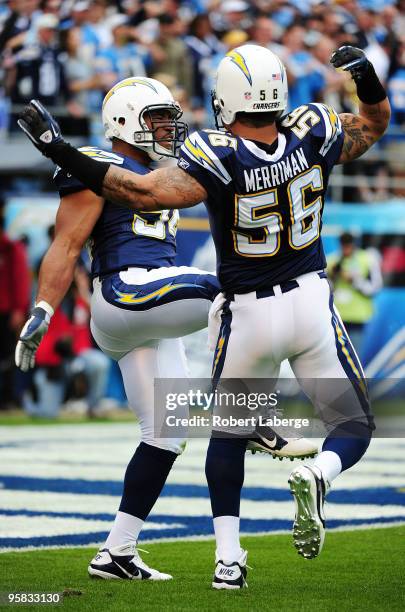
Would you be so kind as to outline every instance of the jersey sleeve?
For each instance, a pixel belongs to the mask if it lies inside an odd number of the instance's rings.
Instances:
[[[311,133],[316,149],[320,156],[324,158],[329,167],[332,167],[338,160],[340,156],[344,139],[344,131],[338,113],[332,107],[319,103],[313,103],[308,105],[311,110],[315,112],[319,119],[313,126]]]
[[[61,198],[74,193],[88,189],[86,186],[77,179],[63,169],[57,166],[53,176],[53,180]],[[79,150],[86,155],[87,155],[98,161],[106,163],[113,163],[117,165],[122,165],[124,160],[121,156],[111,152],[102,150],[95,147],[80,147]]]
[[[196,131],[189,135],[181,147],[178,162],[178,166],[193,177],[205,188],[208,193],[212,193],[224,188],[233,180],[230,171],[230,159],[234,151],[236,139],[229,137],[224,133],[215,131]]]

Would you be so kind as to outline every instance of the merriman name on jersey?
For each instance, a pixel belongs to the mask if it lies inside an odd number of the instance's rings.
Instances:
[[[276,163],[248,170],[244,170],[244,175],[246,187],[246,193],[260,191],[266,189],[275,187],[287,181],[309,167],[305,154],[302,148],[298,148],[283,159]]]

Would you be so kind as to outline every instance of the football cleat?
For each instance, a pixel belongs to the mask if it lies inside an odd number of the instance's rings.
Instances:
[[[280,460],[288,458],[292,461],[295,459],[302,459],[314,457],[318,452],[318,447],[313,441],[303,438],[284,438],[278,434],[275,430],[267,426],[257,426],[253,437],[248,440],[247,450],[252,450],[252,453],[259,452],[267,453]]]
[[[107,549],[101,549],[95,556],[88,567],[88,572],[91,577],[96,577],[104,579],[143,580],[152,580],[159,581],[172,579],[171,575],[160,572],[146,565],[141,558],[138,551],[135,543],[130,543]]]
[[[248,586],[246,581],[247,569],[246,560],[247,562],[247,551],[243,550],[241,556],[237,561],[226,563],[217,557],[215,570],[212,583],[212,588],[219,590],[223,589],[234,590],[244,588]]]
[[[290,488],[295,500],[295,517],[293,525],[293,537],[294,545],[300,555],[307,559],[311,559],[317,557],[320,553],[323,546],[325,535],[325,530],[324,501],[325,495],[330,485],[323,477],[318,467],[300,466],[294,469],[290,476],[289,481]]]

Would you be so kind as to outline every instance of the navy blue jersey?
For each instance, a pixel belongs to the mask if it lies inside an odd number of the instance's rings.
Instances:
[[[122,207],[118,207],[106,200],[101,214],[92,232],[90,243],[93,276],[102,276],[131,267],[156,268],[175,265],[176,247],[176,242],[175,238],[179,214],[177,210],[150,212],[138,212]],[[116,164],[135,173],[143,175],[152,171],[129,157],[119,154],[101,150],[94,147],[83,147],[79,150],[101,162]],[[82,183],[63,170],[59,168],[55,171],[54,179],[61,197],[86,189]]]
[[[245,293],[254,290],[263,290],[309,272],[324,269],[326,262],[320,236],[324,198],[330,173],[341,152],[344,136],[339,117],[333,109],[322,104],[309,104],[297,108],[278,122],[278,140],[271,146],[237,137],[227,132],[204,130],[192,133],[182,146],[178,165],[197,180],[206,189],[208,196],[206,203],[217,254],[217,272],[223,292]]]

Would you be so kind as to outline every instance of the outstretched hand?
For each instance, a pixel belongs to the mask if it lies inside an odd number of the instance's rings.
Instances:
[[[52,144],[63,142],[60,128],[57,122],[41,103],[37,100],[31,100],[29,104],[22,111],[17,122],[19,126],[33,143],[36,148],[40,150],[42,154],[47,155],[47,151]]]
[[[356,81],[364,76],[370,64],[363,50],[352,46],[342,46],[331,55],[330,62],[335,68],[340,68],[351,73],[352,78]]]

